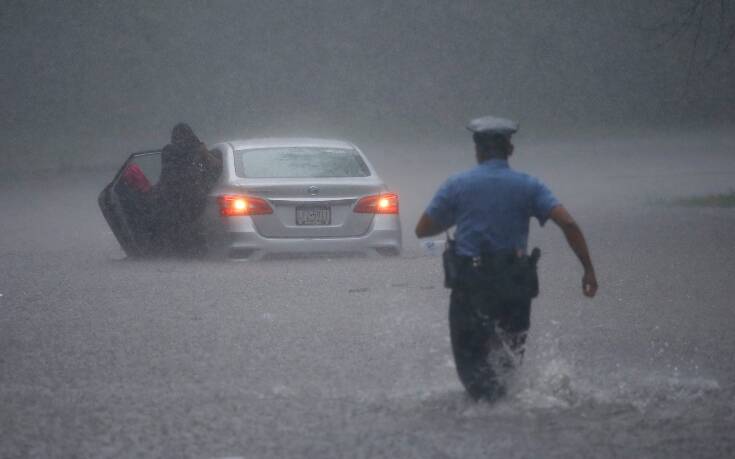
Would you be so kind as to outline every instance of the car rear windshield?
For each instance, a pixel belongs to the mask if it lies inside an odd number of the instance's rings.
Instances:
[[[235,151],[235,170],[238,177],[257,178],[302,178],[335,177],[365,177],[370,175],[370,170],[358,152],[353,149],[314,147],[271,147],[267,148],[241,150]]]

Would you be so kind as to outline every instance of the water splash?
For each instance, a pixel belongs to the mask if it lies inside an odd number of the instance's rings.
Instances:
[[[687,404],[722,390],[720,384],[715,380],[700,376],[684,376],[677,368],[669,372],[661,369],[645,368],[629,368],[619,367],[612,372],[596,367],[574,367],[575,356],[559,351],[558,340],[548,335],[543,338],[543,350],[531,361],[525,363],[511,383],[509,398],[522,409],[566,409],[578,407],[587,404],[626,405],[642,411],[672,404]]]

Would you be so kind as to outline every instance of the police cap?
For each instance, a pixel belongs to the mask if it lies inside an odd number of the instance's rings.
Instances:
[[[489,136],[499,135],[509,138],[519,129],[519,124],[516,122],[508,119],[491,116],[486,116],[471,120],[466,128],[474,134],[486,135]]]

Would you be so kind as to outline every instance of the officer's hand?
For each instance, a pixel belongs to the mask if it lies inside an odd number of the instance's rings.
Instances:
[[[582,282],[583,291],[584,295],[590,298],[594,297],[597,291],[598,287],[596,277],[594,272],[586,272],[583,277]]]

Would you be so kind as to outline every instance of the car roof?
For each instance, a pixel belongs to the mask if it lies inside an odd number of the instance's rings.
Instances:
[[[356,149],[355,145],[349,142],[335,139],[307,138],[287,138],[289,137],[277,138],[262,138],[235,140],[228,142],[234,150],[252,149],[259,148],[286,147],[320,147],[329,148]]]

